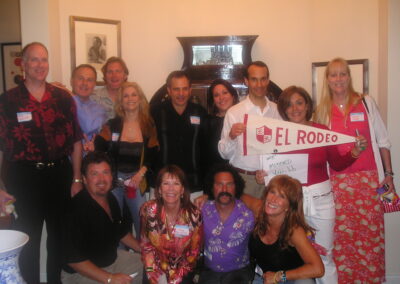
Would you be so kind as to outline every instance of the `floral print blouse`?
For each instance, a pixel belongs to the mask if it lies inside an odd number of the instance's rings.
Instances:
[[[141,238],[142,260],[150,283],[158,283],[158,279],[165,276],[168,284],[176,284],[181,283],[185,275],[194,269],[202,247],[203,233],[203,226],[200,212],[197,208],[191,213],[183,209],[179,211],[177,219],[172,226],[167,226],[166,215],[163,205],[161,209],[157,204],[155,200],[150,200],[143,205],[140,212],[141,218]],[[161,222],[157,221],[157,213],[160,209]]]

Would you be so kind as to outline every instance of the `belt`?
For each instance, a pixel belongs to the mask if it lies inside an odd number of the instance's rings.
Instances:
[[[237,172],[248,175],[256,175],[256,171],[250,171],[242,169],[235,167],[233,167]]]
[[[35,168],[35,169],[40,170],[57,167],[58,166],[63,164],[69,159],[66,157],[56,160],[48,161],[26,161],[15,161],[18,163]]]

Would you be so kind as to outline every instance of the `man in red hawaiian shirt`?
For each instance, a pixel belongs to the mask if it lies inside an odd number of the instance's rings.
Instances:
[[[43,44],[35,42],[27,45],[22,52],[22,64],[25,74],[25,80],[18,86],[0,96],[0,166],[7,160],[7,167],[4,180],[0,180],[0,210],[4,209],[4,204],[9,199],[15,199],[15,206],[18,216],[14,224],[14,229],[28,233],[30,240],[21,252],[20,265],[22,275],[28,283],[40,283],[39,276],[39,268],[40,242],[43,224],[45,220],[48,235],[47,242],[48,255],[47,260],[47,283],[60,283],[60,274],[62,262],[60,245],[62,220],[65,208],[72,196],[82,189],[80,170],[82,151],[81,139],[82,135],[76,116],[76,108],[72,98],[66,91],[46,83],[46,78],[49,70],[48,51]]]

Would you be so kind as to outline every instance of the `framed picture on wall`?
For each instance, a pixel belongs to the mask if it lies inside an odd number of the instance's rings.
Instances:
[[[21,42],[14,42],[12,43],[2,43],[1,46],[2,66],[3,82],[3,86],[4,92],[7,90],[19,85],[17,84],[23,80],[23,73],[21,63]]]
[[[77,66],[81,64],[91,64],[97,71],[97,85],[103,85],[101,68],[108,58],[112,56],[121,56],[121,21],[104,19],[74,16],[70,16],[70,29],[71,51],[71,68],[72,70]]]
[[[347,60],[349,65],[352,78],[353,87],[356,92],[362,92],[365,94],[369,94],[369,63],[368,59],[355,59],[353,60]],[[325,69],[329,62],[325,61],[326,62],[316,62],[312,63],[312,96],[315,105],[318,105],[322,91],[324,76]]]

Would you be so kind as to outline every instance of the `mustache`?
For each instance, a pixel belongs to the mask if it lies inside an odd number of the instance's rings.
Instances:
[[[217,199],[222,198],[220,197],[226,196],[232,198],[233,198],[233,195],[231,193],[227,192],[220,192],[217,197]]]

